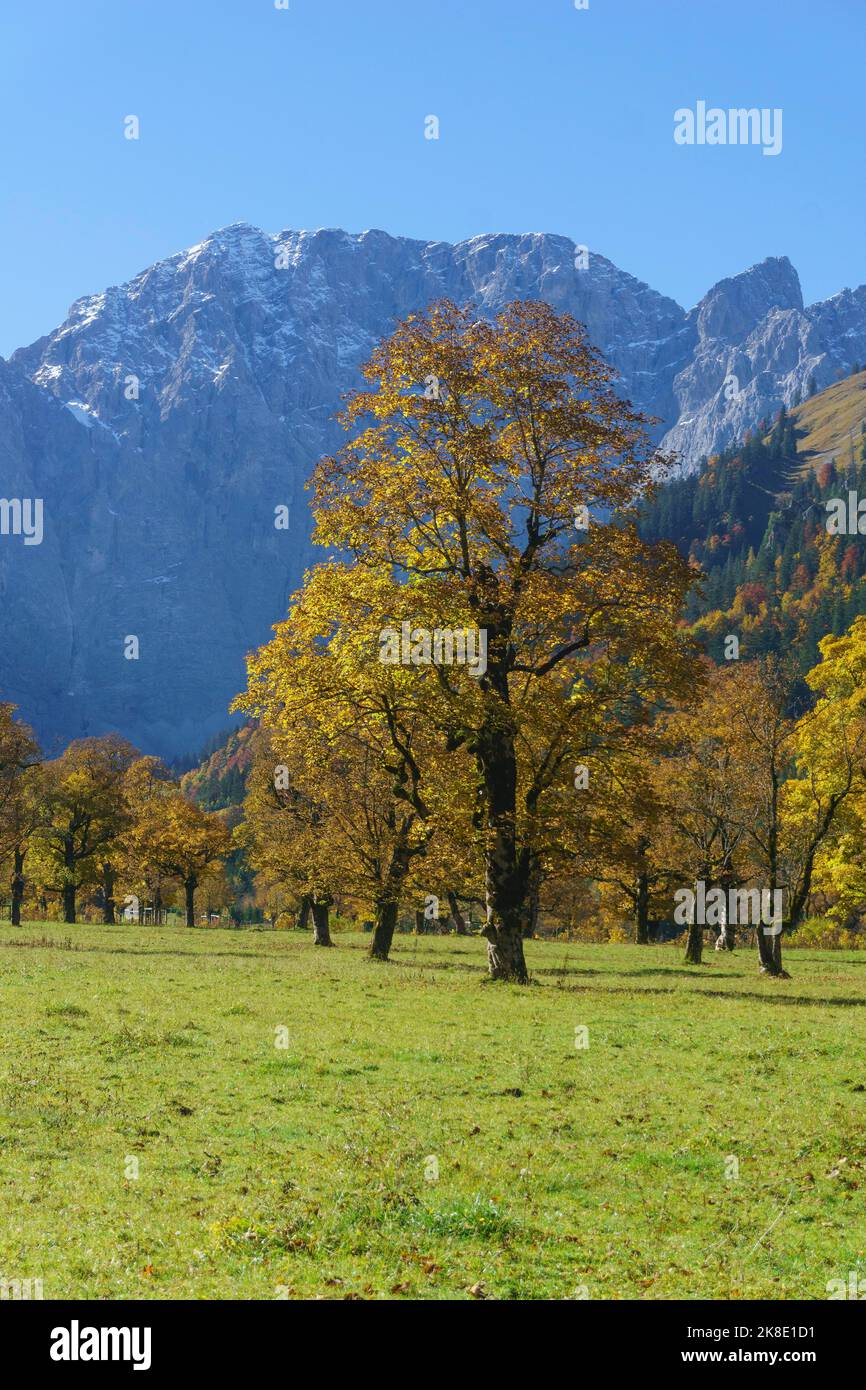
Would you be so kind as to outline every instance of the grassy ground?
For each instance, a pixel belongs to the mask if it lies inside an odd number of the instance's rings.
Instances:
[[[534,984],[526,989],[484,983],[482,943],[474,939],[398,937],[392,965],[369,963],[363,936],[342,935],[333,951],[314,950],[307,934],[31,925],[0,928],[0,989],[5,1036],[0,1063],[0,1278],[42,1278],[45,1298],[473,1297],[514,1298],[827,1298],[826,1281],[866,1270],[866,1033],[866,954],[799,952],[789,955],[790,982],[761,981],[751,952],[711,957],[702,968],[685,968],[678,947],[529,945]],[[579,1027],[589,1028],[589,1048],[576,1048]]]

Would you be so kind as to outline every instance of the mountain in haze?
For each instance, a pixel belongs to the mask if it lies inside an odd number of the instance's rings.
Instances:
[[[342,394],[358,382],[357,368],[397,319],[439,297],[475,302],[484,314],[518,298],[542,298],[586,323],[590,338],[622,374],[621,390],[640,408],[662,419],[657,435],[691,470],[761,420],[866,361],[866,287],[805,308],[796,273],[786,258],[773,259],[718,284],[689,312],[594,253],[585,269],[573,241],[555,235],[484,235],[455,245],[333,230],[269,234],[239,223],[148,269],[127,284],[77,301],[59,329],[0,362],[0,492],[6,498],[43,498],[44,539],[28,547],[21,536],[0,534],[0,698],[13,699],[50,748],[71,737],[117,729],[144,749],[171,757],[188,752],[225,727],[227,705],[244,683],[244,653],[265,640],[313,557],[304,484],[317,458],[340,442],[333,418]],[[277,507],[290,509],[287,530],[273,525]]]

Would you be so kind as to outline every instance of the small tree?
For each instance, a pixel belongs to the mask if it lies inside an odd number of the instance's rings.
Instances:
[[[862,785],[866,760],[866,726],[861,689],[866,620],[858,618],[855,633],[842,638],[825,638],[820,647],[825,659],[808,674],[808,683],[822,694],[816,705],[797,718],[793,715],[794,679],[790,663],[771,656],[729,669],[722,694],[733,754],[730,784],[731,803],[740,828],[749,878],[758,880],[763,891],[783,893],[783,920],[758,926],[757,937],[761,972],[774,977],[787,977],[782,965],[782,937],[800,921],[810,896],[817,854],[829,837],[849,796]]]
[[[257,872],[260,887],[282,885],[298,904],[298,926],[313,918],[313,945],[328,947],[333,945],[330,935],[330,909],[335,881],[334,847],[326,841],[321,804],[303,793],[298,786],[302,767],[294,766],[294,781],[290,781],[290,767],[278,757],[268,734],[262,729],[255,736],[253,763],[248,777],[243,820],[235,832],[235,840],[244,850],[252,867]]]
[[[62,756],[45,766],[41,792],[42,815],[39,831],[50,878],[62,894],[64,922],[76,922],[76,896],[80,886],[104,881],[105,868],[130,823],[130,813],[124,794],[124,776],[139,755],[127,741],[115,735],[78,740],[70,744]]]
[[[184,894],[186,926],[195,926],[195,893],[206,871],[223,863],[231,850],[231,837],[220,812],[205,812],[184,797],[179,791],[172,789],[154,804],[139,826],[139,833],[144,833],[148,839],[150,860],[163,876],[179,880]]]

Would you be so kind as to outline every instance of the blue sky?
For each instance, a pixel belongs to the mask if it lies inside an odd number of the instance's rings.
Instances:
[[[855,0],[598,0],[579,12],[571,0],[290,0],[288,11],[260,0],[4,0],[0,22],[0,126],[3,154],[0,229],[0,354],[56,327],[75,298],[119,282],[231,221],[248,221],[270,230],[333,226],[455,241],[485,231],[546,231],[566,233],[689,307],[715,281],[772,254],[788,254],[799,270],[807,302],[866,281],[863,60],[866,49],[866,4]],[[673,141],[674,111],[702,100],[712,105],[783,108],[783,149],[775,158],[752,146],[680,147]],[[132,113],[141,119],[140,140],[125,140],[122,121]],[[424,118],[434,113],[440,120],[440,139],[424,140]]]

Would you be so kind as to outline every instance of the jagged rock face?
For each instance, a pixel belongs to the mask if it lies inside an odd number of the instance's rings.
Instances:
[[[829,300],[805,309],[797,274],[787,258],[772,258],[738,276],[719,282],[687,317],[696,330],[692,359],[673,381],[677,420],[664,437],[664,446],[680,456],[686,469],[694,469],[703,458],[733,443],[765,416],[771,418],[783,404],[789,407],[808,394],[812,378],[820,390],[866,359],[866,287],[843,291]]]
[[[227,705],[244,681],[243,654],[266,639],[313,556],[305,482],[316,459],[339,443],[333,417],[341,395],[358,381],[357,368],[397,319],[439,297],[475,301],[487,313],[516,298],[542,298],[576,316],[623,376],[623,389],[636,405],[664,421],[658,432],[689,467],[806,389],[813,373],[820,387],[866,356],[866,289],[844,291],[829,302],[804,310],[796,273],[786,260],[772,260],[716,286],[690,314],[595,254],[578,270],[574,242],[553,235],[485,235],[457,245],[417,242],[374,231],[356,236],[333,230],[269,235],[241,223],[149,269],[128,284],[76,302],[62,327],[0,364],[0,495],[44,498],[45,536],[42,546],[22,547],[21,537],[0,536],[0,698],[13,698],[46,740],[119,729],[147,751],[185,753],[227,724]],[[275,528],[275,507],[289,507],[289,529]],[[130,636],[138,637],[139,659],[126,659]],[[730,400],[724,382],[733,373],[740,392]]]

